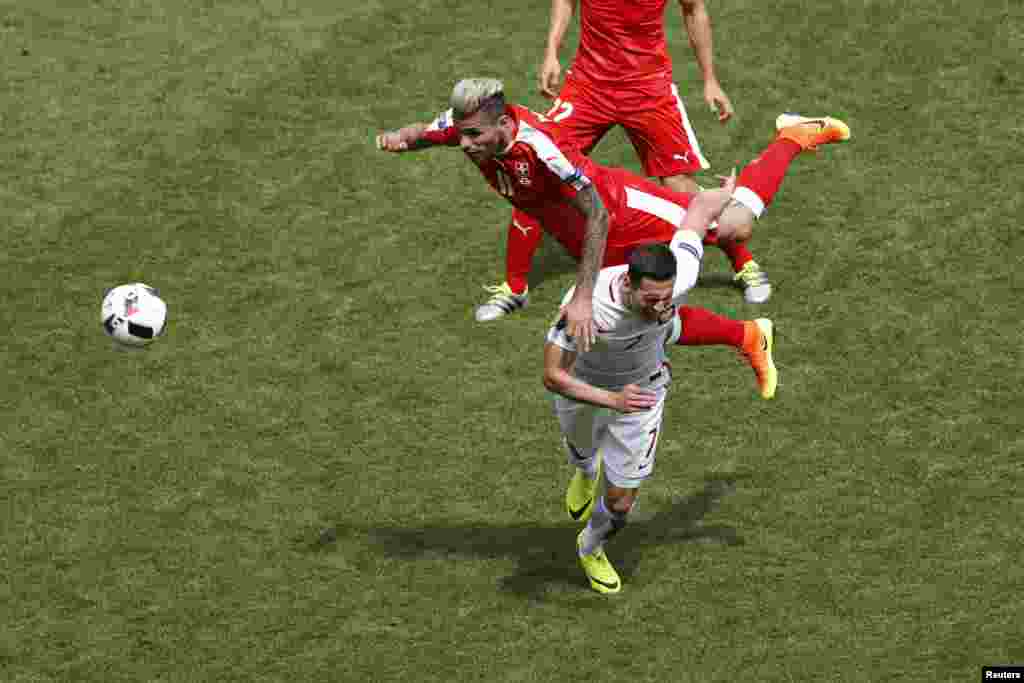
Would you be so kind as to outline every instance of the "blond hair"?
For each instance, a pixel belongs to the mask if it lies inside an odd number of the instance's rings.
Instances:
[[[455,84],[450,97],[450,104],[455,119],[462,119],[472,115],[479,111],[484,110],[490,112],[495,119],[505,112],[505,104],[502,81],[491,78],[469,78],[461,80]]]

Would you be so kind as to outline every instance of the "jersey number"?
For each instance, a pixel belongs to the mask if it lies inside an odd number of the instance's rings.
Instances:
[[[546,117],[549,118],[555,122],[560,122],[569,117],[573,111],[573,105],[569,102],[563,101],[560,99],[555,99],[552,108],[547,112]]]

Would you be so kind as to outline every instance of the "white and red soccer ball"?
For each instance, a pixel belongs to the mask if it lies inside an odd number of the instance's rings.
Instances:
[[[167,305],[160,297],[156,289],[143,283],[132,283],[118,286],[108,291],[104,297],[101,310],[101,320],[106,333],[117,342],[129,346],[144,346],[151,343],[164,332],[167,319]]]

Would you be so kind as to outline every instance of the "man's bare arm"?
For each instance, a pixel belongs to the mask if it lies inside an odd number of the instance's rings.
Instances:
[[[593,307],[592,303],[595,284],[604,256],[609,226],[609,219],[607,210],[593,185],[588,185],[571,199],[570,203],[586,217],[585,234],[581,259],[577,272],[576,288],[571,301],[565,308],[569,334],[578,340],[582,352],[588,351],[596,339],[596,329],[593,319]]]
[[[713,56],[713,42],[711,24],[704,0],[680,0],[683,18],[688,37],[704,81],[717,80],[714,69]]]
[[[557,97],[558,83],[561,72],[561,67],[558,57],[558,53],[575,9],[577,0],[552,0],[550,22],[544,58],[539,75],[539,87],[542,94],[550,98]]]
[[[574,376],[571,369],[578,354],[566,350],[555,344],[547,342],[544,349],[544,370],[543,383],[548,390],[574,400],[610,408],[625,413],[649,409],[658,401],[654,392],[629,384],[620,392],[614,392],[591,385]]]
[[[691,231],[695,233],[702,239],[713,221],[718,220],[721,215],[734,201],[732,197],[736,183],[736,173],[734,169],[728,177],[724,178],[722,187],[708,190],[704,190],[694,195],[687,208],[685,216],[677,231]]]
[[[586,288],[588,294],[592,294],[604,255],[609,226],[609,216],[601,198],[594,187],[590,185],[575,195],[571,203],[586,217],[584,244],[576,280],[577,294],[581,288]]]
[[[414,123],[394,131],[387,131],[378,135],[376,139],[377,148],[383,151],[396,152],[416,151],[434,146],[433,142],[424,139],[423,135],[429,128],[429,124],[419,123]]]
[[[704,84],[704,98],[708,105],[718,113],[719,120],[724,122],[733,115],[733,105],[719,83],[715,72],[713,56],[713,42],[711,22],[704,0],[680,0],[682,13],[690,44],[699,67]]]

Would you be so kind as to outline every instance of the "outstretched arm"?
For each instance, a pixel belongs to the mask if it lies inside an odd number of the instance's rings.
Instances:
[[[609,218],[607,210],[593,185],[588,185],[577,193],[569,202],[584,215],[586,220],[585,235],[580,264],[577,272],[576,287],[573,297],[565,309],[568,320],[569,335],[580,340],[581,350],[586,352],[597,337],[592,315],[592,301],[594,289],[604,256],[609,224]]]
[[[383,151],[398,153],[418,150],[440,145],[447,146],[455,146],[459,144],[459,136],[458,129],[453,125],[452,109],[441,113],[431,124],[421,123],[414,123],[396,130],[383,132],[377,135],[376,140],[377,148]]]
[[[722,187],[715,189],[703,190],[695,194],[686,210],[685,217],[676,232],[689,231],[696,233],[701,240],[713,222],[717,220],[732,201],[732,197],[736,182],[736,172],[734,168],[729,177],[722,177]]]
[[[723,123],[731,118],[734,112],[732,103],[722,88],[715,73],[713,57],[713,43],[711,23],[704,0],[680,0],[683,17],[689,40],[702,75],[704,86],[704,98],[709,107],[718,114],[719,121]]]
[[[549,98],[556,98],[558,89],[558,83],[561,73],[561,67],[558,57],[559,50],[576,5],[577,0],[552,0],[549,30],[544,57],[539,74],[539,87],[541,94]]]
[[[431,126],[421,123],[415,123],[393,131],[387,131],[377,135],[376,142],[378,150],[398,153],[428,148],[438,143],[431,141],[425,134]]]
[[[734,170],[728,178],[724,178],[723,187],[713,190],[704,190],[693,196],[687,208],[685,217],[673,237],[670,247],[676,256],[677,266],[676,280],[673,289],[673,299],[678,299],[697,283],[703,256],[703,238],[712,223],[719,218],[732,201],[732,194],[735,188],[736,175]]]

